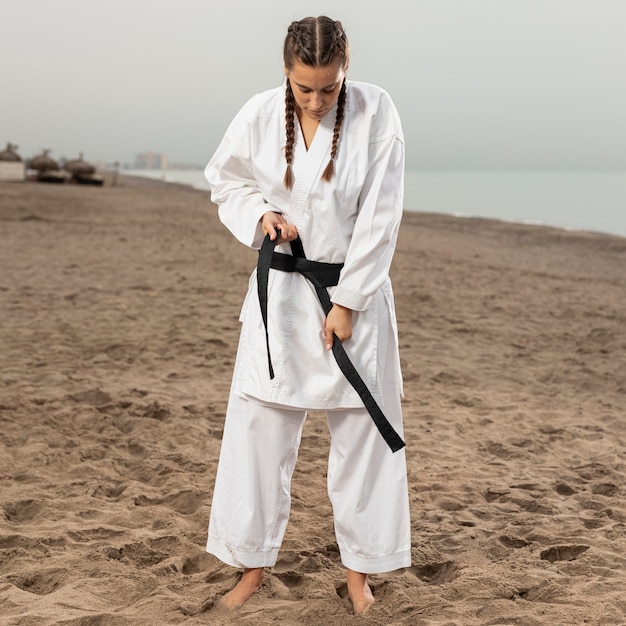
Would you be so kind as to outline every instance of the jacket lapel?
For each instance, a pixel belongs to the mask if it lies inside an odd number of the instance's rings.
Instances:
[[[297,124],[298,131],[295,142],[293,163],[294,185],[291,192],[289,213],[291,222],[297,225],[305,209],[312,189],[330,158],[336,113],[336,104],[334,109],[321,120],[312,142],[307,151],[301,129]]]

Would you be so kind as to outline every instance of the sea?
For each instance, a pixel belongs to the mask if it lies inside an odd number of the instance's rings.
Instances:
[[[448,214],[461,217],[481,217],[526,224],[543,225],[567,230],[597,232],[626,237],[626,171],[434,171],[406,171],[405,182],[405,210],[411,211]],[[165,170],[122,170],[124,174],[149,177],[169,182],[183,184],[199,189],[208,189],[201,169],[169,169]]]

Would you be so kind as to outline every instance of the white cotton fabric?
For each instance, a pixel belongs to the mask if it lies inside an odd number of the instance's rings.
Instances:
[[[275,565],[289,519],[291,482],[306,414],[306,410],[264,405],[253,399],[242,398],[231,390],[213,498],[206,550],[227,564],[242,568],[270,567]],[[392,453],[364,408],[328,411],[328,421],[331,437],[327,476],[328,492],[333,509],[336,537],[343,565],[354,571],[370,574],[380,573],[411,566],[410,522],[405,449]],[[400,397],[394,387],[384,390],[384,410],[392,426],[402,436]]]
[[[353,309],[353,335],[343,346],[376,400],[381,404],[383,384],[390,384],[398,396],[403,394],[392,287],[388,276],[402,213],[404,158],[404,144],[400,122],[394,105],[385,91],[370,84],[347,81],[346,106],[332,181],[326,182],[320,178],[330,156],[337,107],[322,119],[308,151],[297,121],[293,164],[294,186],[290,193],[282,181],[285,168],[285,86],[265,92],[250,99],[235,117],[205,172],[222,222],[244,245],[259,249],[263,238],[259,220],[269,209],[283,214],[287,222],[297,225],[307,259],[344,264],[338,285],[329,289],[332,301]],[[331,352],[326,350],[323,326],[324,315],[312,285],[300,274],[270,270],[268,293],[268,329],[275,379],[269,378],[265,337],[257,293],[256,272],[252,273],[240,318],[243,325],[233,385],[236,394],[283,406],[316,409],[363,407],[362,401],[340,371]],[[278,252],[291,254],[289,244],[276,247]],[[391,339],[383,325],[392,327]]]

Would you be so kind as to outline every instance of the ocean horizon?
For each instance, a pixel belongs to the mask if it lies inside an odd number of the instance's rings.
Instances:
[[[517,223],[540,225],[575,231],[590,231],[626,237],[626,172],[596,171],[451,171],[408,170],[405,176],[405,211],[447,214],[462,217],[488,218]],[[208,190],[202,169],[133,170],[122,170],[122,174],[146,177]]]

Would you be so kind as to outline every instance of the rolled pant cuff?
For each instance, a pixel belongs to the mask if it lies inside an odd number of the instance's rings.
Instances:
[[[341,559],[342,563],[345,567],[354,571],[366,574],[375,574],[389,572],[398,569],[409,567],[411,564],[411,551],[408,549],[393,554],[370,558],[358,556],[341,550]]]
[[[253,568],[270,567],[276,564],[279,548],[266,551],[245,552],[228,545],[213,536],[209,536],[207,542],[206,551],[215,556],[223,562],[231,566],[239,568]]]

